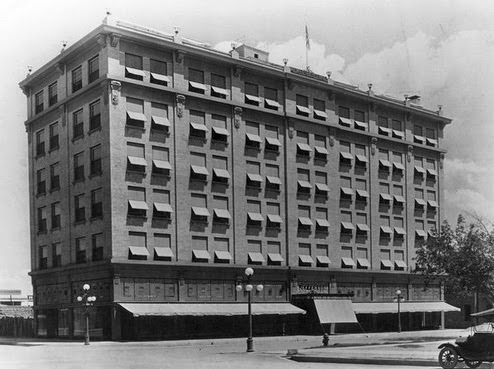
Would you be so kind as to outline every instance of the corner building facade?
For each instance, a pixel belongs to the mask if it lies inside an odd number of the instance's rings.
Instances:
[[[264,290],[253,293],[255,334],[286,334],[315,331],[319,323],[345,323],[338,310],[350,306],[364,330],[395,330],[396,290],[404,296],[402,322],[405,330],[441,325],[450,306],[445,304],[441,282],[426,285],[414,272],[414,248],[438,228],[441,218],[444,149],[440,149],[444,128],[452,120],[414,104],[385,97],[305,71],[270,63],[266,52],[242,45],[228,54],[212,50],[205,44],[106,17],[104,23],[20,83],[28,102],[28,121],[31,245],[31,262],[37,335],[70,338],[84,335],[84,310],[76,300],[84,283],[88,283],[97,302],[89,309],[92,338],[130,339],[242,335],[246,333],[247,294],[237,291],[236,285],[244,283],[244,269],[250,265],[255,271],[252,283],[264,285]]]

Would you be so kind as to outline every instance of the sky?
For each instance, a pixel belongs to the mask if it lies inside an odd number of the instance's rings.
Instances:
[[[3,50],[0,66],[3,72],[0,90],[0,201],[4,210],[0,215],[0,289],[22,289],[24,294],[31,293],[29,243],[29,209],[27,167],[27,138],[23,122],[26,118],[26,100],[17,84],[26,76],[28,64],[35,70],[57,55],[65,40],[69,46],[101,24],[107,10],[115,17],[170,33],[177,25],[184,37],[207,42],[219,50],[229,51],[231,43],[246,43],[268,51],[272,62],[281,64],[285,57],[293,67],[305,67],[305,24],[308,28],[310,39],[309,64],[314,72],[324,74],[330,70],[334,79],[365,87],[372,82],[374,91],[402,98],[404,94],[419,93],[424,106],[435,110],[440,103],[445,115],[454,120],[445,130],[444,148],[448,150],[444,165],[445,175],[444,185],[446,218],[454,223],[459,213],[477,215],[489,222],[494,222],[493,160],[494,119],[490,110],[494,97],[494,2],[475,0],[327,0],[323,1],[263,0],[238,1],[234,0],[129,1],[15,0],[1,0],[0,5],[0,44]]]

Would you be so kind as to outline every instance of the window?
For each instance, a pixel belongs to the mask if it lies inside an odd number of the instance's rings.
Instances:
[[[320,120],[326,120],[327,118],[326,108],[325,105],[325,101],[317,99],[315,99],[313,100],[314,108],[314,118]]]
[[[265,87],[264,88],[264,96],[265,100],[264,107],[268,109],[274,110],[278,110],[280,106],[278,102],[278,90],[273,88]]]
[[[190,113],[190,136],[193,138],[205,140],[208,129],[205,123],[205,113],[201,111],[191,110]]]
[[[311,146],[309,144],[309,133],[307,132],[301,131],[297,131],[297,156],[300,156],[309,157],[312,150]]]
[[[81,89],[82,87],[82,66],[80,66],[72,70],[72,93],[73,93]]]
[[[84,263],[87,261],[86,250],[86,245],[84,236],[79,238],[76,238],[75,242],[76,246],[76,262],[77,264]]]
[[[79,194],[74,197],[74,201],[75,221],[76,223],[85,221],[85,213],[84,198],[84,194]]]
[[[149,208],[146,202],[146,192],[145,188],[129,186],[128,189],[128,216],[141,217],[145,217],[147,212]]]
[[[296,98],[296,113],[299,115],[305,116],[309,116],[310,112],[309,106],[308,103],[308,97],[303,95],[298,95],[297,93]]]
[[[426,142],[428,146],[437,146],[436,132],[435,129],[431,128],[426,128]]]
[[[50,191],[58,190],[60,187],[60,166],[58,162],[53,164],[50,167]]]
[[[50,152],[59,148],[59,133],[58,122],[54,123],[49,126],[49,136],[50,134],[49,143],[50,148],[49,146]]]
[[[281,265],[284,261],[282,256],[281,253],[281,243],[276,241],[268,241],[267,243],[268,255],[267,253],[268,259],[268,265]]]
[[[144,173],[147,165],[147,162],[145,158],[145,148],[144,144],[142,144],[127,142],[127,170],[129,171],[138,172],[142,174]]]
[[[391,258],[391,251],[386,249],[383,249],[381,250],[380,251],[381,265],[381,269],[384,270],[391,270],[393,263],[392,265]]]
[[[280,177],[279,166],[278,165],[270,164],[266,164],[266,190],[276,191],[280,191],[281,181]]]
[[[260,164],[260,163],[252,161],[247,161],[246,166],[246,187],[257,188],[261,189],[260,188],[263,181],[263,180],[260,174],[261,169]]]
[[[51,106],[57,103],[58,99],[58,89],[57,82],[55,82],[50,85],[49,84],[48,90],[49,106]]]
[[[312,266],[313,262],[313,260],[311,256],[311,244],[301,243],[298,245],[299,265],[300,266]]]
[[[154,260],[168,261],[172,260],[174,256],[171,247],[171,236],[168,234],[154,233]]]
[[[310,195],[310,192],[312,188],[312,186],[310,182],[310,171],[305,169],[299,169],[301,168],[297,169],[297,184],[298,192],[301,194]]]
[[[81,109],[73,113],[73,140],[77,139],[84,136],[83,114],[83,109]]]
[[[39,249],[39,269],[46,269],[48,266],[48,247],[46,246],[40,246]]]
[[[366,123],[365,116],[365,112],[357,110],[355,110],[354,113],[354,127],[359,130],[366,131],[368,128],[368,123]]]
[[[36,133],[36,155],[37,157],[45,155],[45,148],[44,135],[44,131],[43,129],[37,132]]]
[[[392,137],[402,139],[404,138],[404,134],[402,130],[402,122],[398,120],[394,120],[393,118],[392,123]]]
[[[260,103],[259,92],[259,88],[257,84],[249,83],[250,82],[245,82],[245,103],[252,105],[258,106]]]
[[[315,145],[314,149],[315,151],[314,158],[319,160],[323,160],[326,161],[327,159],[328,152],[327,147],[327,141],[325,136],[319,135],[315,135],[314,137]]]
[[[328,185],[327,184],[327,174],[326,172],[322,172],[316,171],[315,174],[315,179],[316,195],[325,197],[328,195],[329,189]]]
[[[159,175],[169,175],[170,169],[171,171],[171,166],[169,162],[169,150],[168,148],[153,146],[152,149],[153,173]]]
[[[99,100],[94,102],[89,106],[90,115],[89,113],[90,117],[89,127],[90,131],[95,130],[101,128],[101,117],[100,106],[100,102]]]
[[[227,129],[226,117],[221,115],[213,114],[212,115],[212,140],[225,144],[228,142],[229,133]]]
[[[136,128],[144,130],[145,128],[146,117],[144,114],[144,101],[140,99],[130,98],[132,97],[126,97],[127,118],[126,123],[128,127]]]
[[[262,254],[262,246],[261,241],[253,240],[247,240],[248,259],[248,263],[250,264],[254,264],[259,265],[263,264],[265,260],[263,255]]]
[[[137,55],[126,53],[125,56],[125,77],[133,79],[140,80],[142,81],[145,75],[143,68],[142,57]]]
[[[279,141],[278,134],[278,127],[269,125],[265,125],[265,135],[266,137],[265,150],[269,151],[278,152],[281,145],[281,142]]]
[[[83,181],[84,179],[84,152],[77,153],[79,154],[74,155],[74,182]]]
[[[225,76],[220,75],[212,73],[211,76],[211,95],[217,97],[222,98],[226,98],[227,96],[226,84],[226,80]]]
[[[61,227],[61,213],[60,204],[61,203],[57,202],[51,205],[51,229],[57,229]]]
[[[246,122],[246,147],[252,149],[258,150],[260,149],[261,141],[262,143],[260,136],[259,137],[260,129],[259,124],[254,122]]]
[[[306,231],[309,231],[313,223],[311,219],[311,210],[310,206],[299,205],[298,208],[298,228]]]
[[[165,190],[153,189],[152,197],[153,203],[153,217],[165,218],[169,220],[173,211],[170,205],[170,195],[169,191]]]
[[[103,259],[103,251],[104,247],[103,240],[103,233],[99,233],[97,234],[93,234],[92,237],[92,260],[94,261],[98,261]]]
[[[170,81],[168,76],[167,75],[167,63],[163,61],[159,61],[154,59],[150,59],[150,82],[153,83],[162,85],[167,86]]]
[[[162,104],[151,102],[151,118],[152,122],[151,127],[154,130],[164,131],[164,132],[168,133],[170,127],[170,123],[168,119],[168,105]]]
[[[91,191],[91,218],[101,218],[103,215],[102,192],[102,188]]]
[[[267,205],[267,227],[275,228],[279,228],[280,227],[282,222],[282,218],[280,216],[280,204],[272,202],[268,202]]]
[[[415,143],[424,144],[425,142],[425,138],[423,133],[423,127],[419,125],[414,125],[414,141]]]
[[[140,260],[146,260],[149,255],[149,252],[147,248],[147,234],[139,232],[129,232],[129,259]]]
[[[196,153],[192,152],[190,155],[191,168],[190,177],[191,180],[200,181],[206,181],[209,174],[209,172],[206,166],[206,154],[200,153]]]
[[[338,109],[338,114],[340,118],[343,118],[350,119],[350,109],[347,107],[343,106],[339,106]]]
[[[189,68],[189,91],[198,93],[203,94],[205,93],[204,77],[204,73],[202,70],[192,69],[194,68]]]
[[[95,57],[91,58],[88,62],[88,83],[92,83],[93,82],[99,78],[99,58],[97,54]]]
[[[101,175],[102,171],[101,160],[101,145],[97,145],[90,148],[90,175],[92,176],[96,176]]]
[[[209,252],[208,251],[208,238],[206,237],[192,236],[192,260],[195,262],[209,262],[210,256]]]
[[[45,179],[46,174],[46,170],[43,168],[41,169],[39,169],[36,174],[37,184],[37,195],[44,195],[46,192],[46,177]]]
[[[59,242],[52,244],[52,266],[54,267],[58,267],[62,265],[62,254],[61,243]]]
[[[227,184],[230,178],[230,175],[228,171],[228,158],[219,156],[213,155],[212,159],[213,163],[213,181],[225,184]]]
[[[228,224],[230,220],[230,216],[228,202],[228,197],[218,196],[214,196],[213,199],[213,214],[214,216],[213,221],[216,223],[221,223]]]
[[[47,216],[46,211],[47,213],[46,207],[41,207],[37,209],[38,227],[38,233],[46,233],[47,229]]]
[[[264,219],[261,213],[261,203],[260,201],[252,200],[247,200],[247,222],[249,226],[254,227],[260,227],[262,222]]]
[[[191,194],[191,203],[192,207],[191,212],[192,210],[191,216],[192,220],[196,222],[206,222],[210,214],[207,208],[207,196],[202,194]]]
[[[378,116],[378,133],[385,136],[389,136],[390,132],[391,134],[391,128],[390,130],[389,125],[388,118],[383,116]]]
[[[35,94],[35,114],[37,114],[43,111],[44,107],[44,95],[43,90]]]

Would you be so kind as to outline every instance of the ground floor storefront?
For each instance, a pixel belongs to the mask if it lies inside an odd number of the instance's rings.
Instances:
[[[305,270],[301,268],[256,267],[253,276],[247,278],[243,268],[230,266],[198,266],[168,265],[159,267],[137,264],[105,264],[75,271],[70,270],[33,275],[35,328],[37,336],[74,339],[85,335],[87,317],[91,339],[135,340],[222,337],[245,337],[248,333],[248,299],[252,302],[253,333],[257,336],[330,333],[337,332],[368,332],[427,329],[444,327],[446,313],[459,310],[444,302],[444,288],[441,282],[425,284],[419,276],[407,273],[384,273],[376,271]],[[88,293],[97,300],[86,308],[76,298],[83,294],[82,285],[88,283],[91,287]],[[400,319],[398,320],[397,291],[400,301]],[[247,291],[250,284],[252,291]]]

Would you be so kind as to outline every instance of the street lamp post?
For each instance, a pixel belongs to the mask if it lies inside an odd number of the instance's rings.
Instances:
[[[398,323],[398,331],[400,334],[402,330],[401,323],[401,305],[400,305],[404,300],[404,298],[400,295],[402,295],[402,291],[398,289],[396,292],[396,296],[393,300],[397,302]]]
[[[84,311],[86,327],[85,334],[85,339],[84,344],[89,346],[90,342],[89,331],[89,307],[93,305],[93,302],[97,301],[95,296],[91,296],[89,295],[90,285],[86,283],[86,284],[83,285],[83,289],[84,293],[82,296],[78,296],[77,299],[78,302],[82,303],[85,309]]]
[[[247,340],[247,352],[253,352],[254,350],[253,345],[252,312],[251,294],[254,287],[251,281],[253,273],[254,275],[254,271],[251,267],[247,267],[244,272],[247,278],[244,287],[242,284],[238,284],[236,287],[237,292],[241,292],[244,288],[248,293],[248,306],[249,328],[249,332]],[[264,285],[260,284],[256,286],[256,290],[260,292],[263,290],[263,286]]]

